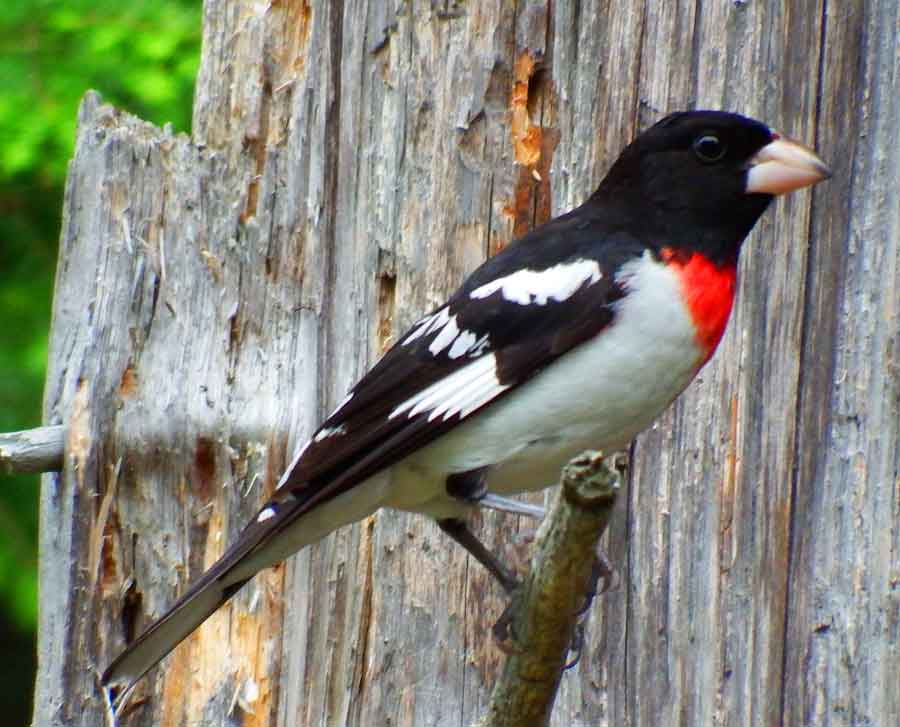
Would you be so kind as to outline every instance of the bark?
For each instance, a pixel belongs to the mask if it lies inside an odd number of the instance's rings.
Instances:
[[[623,584],[594,607],[583,659],[563,679],[551,725],[892,724],[900,712],[900,590],[900,378],[898,374],[900,255],[897,5],[893,0],[685,3],[317,3],[208,0],[192,137],[175,136],[85,97],[66,194],[45,405],[45,424],[66,426],[64,470],[43,480],[41,525],[41,608],[35,725],[97,725],[103,717],[95,673],[224,549],[273,487],[293,451],[386,345],[484,259],[530,226],[583,200],[628,139],[664,112],[693,106],[737,109],[816,146],[836,171],[831,182],[774,204],[745,247],[737,305],[720,351],[693,386],[635,447],[630,487],[614,518],[608,548]],[[484,714],[502,656],[489,633],[505,602],[492,582],[424,518],[384,512],[341,531],[255,580],[142,683],[125,725],[468,725]],[[480,530],[499,550],[518,526],[508,518],[487,514]]]

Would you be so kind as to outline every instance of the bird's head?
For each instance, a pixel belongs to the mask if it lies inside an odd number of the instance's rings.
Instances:
[[[668,244],[702,251],[714,260],[726,261],[736,259],[740,245],[775,195],[812,185],[830,176],[830,170],[813,151],[798,143],[784,138],[759,121],[735,114],[718,111],[693,111],[671,114],[640,135],[623,151],[594,196],[598,200],[614,199],[629,218],[622,223],[649,243],[659,238]]]

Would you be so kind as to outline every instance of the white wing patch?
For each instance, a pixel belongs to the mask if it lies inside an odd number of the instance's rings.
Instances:
[[[478,341],[475,334],[469,331],[462,331],[453,342],[448,353],[449,358],[454,359],[458,358],[475,349],[478,344]],[[486,336],[483,337],[486,343]]]
[[[322,428],[315,436],[313,441],[318,443],[329,437],[342,435],[346,433],[347,430],[345,424],[340,425],[332,428]]]
[[[450,359],[456,359],[466,355],[474,358],[481,355],[487,346],[487,334],[478,339],[476,334],[467,330],[460,330],[457,321],[457,315],[450,315],[446,307],[441,309],[436,313],[421,319],[402,343],[404,347],[424,336],[437,332],[428,347],[429,352],[436,356],[449,347],[447,354]]]
[[[276,486],[276,489],[281,488],[287,481],[291,473],[297,465],[304,454],[312,443],[312,440],[308,440],[303,446],[298,449],[291,462],[284,471]]]
[[[456,322],[456,315],[449,317],[449,318],[429,346],[429,350],[432,354],[436,355],[455,342],[459,335],[460,331]]]
[[[422,319],[415,324],[414,328],[403,341],[403,345],[408,345],[419,338],[439,329],[444,326],[449,322],[450,318],[447,308],[445,306],[435,313]]]
[[[396,407],[387,418],[392,419],[405,413],[410,419],[424,412],[429,412],[428,420],[432,421],[442,416],[445,421],[458,413],[464,418],[470,413],[490,401],[510,386],[501,384],[497,378],[495,356],[491,353],[476,360],[426,388]]]
[[[354,396],[354,392],[351,390],[347,394],[337,405],[328,417],[330,418],[339,412]]]
[[[272,507],[270,506],[263,509],[259,514],[257,518],[257,522],[261,523],[275,516],[277,511]]]
[[[593,284],[602,279],[603,275],[598,262],[594,260],[580,259],[573,262],[559,264],[541,271],[524,269],[485,284],[470,292],[470,299],[484,299],[499,290],[506,300],[522,305],[545,305],[551,300],[559,302],[567,300],[585,284]]]

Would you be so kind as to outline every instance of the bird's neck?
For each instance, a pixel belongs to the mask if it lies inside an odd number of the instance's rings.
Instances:
[[[696,251],[718,268],[734,268],[737,263],[742,243],[770,202],[772,197],[765,195],[746,195],[729,205],[708,207],[672,204],[667,201],[658,201],[638,191],[602,186],[583,204],[587,213],[609,221],[614,229],[620,229],[650,247],[660,251],[663,247],[689,254]]]

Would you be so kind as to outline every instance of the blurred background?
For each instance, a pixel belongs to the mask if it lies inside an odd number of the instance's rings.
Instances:
[[[0,431],[12,431],[39,426],[58,238],[67,163],[73,152],[77,106],[86,89],[97,89],[107,101],[159,126],[170,122],[176,131],[190,132],[193,85],[200,57],[202,0],[136,0],[128,5],[117,0],[8,0],[0,17]],[[6,725],[30,724],[37,610],[37,568],[38,477],[0,476],[0,712]]]

